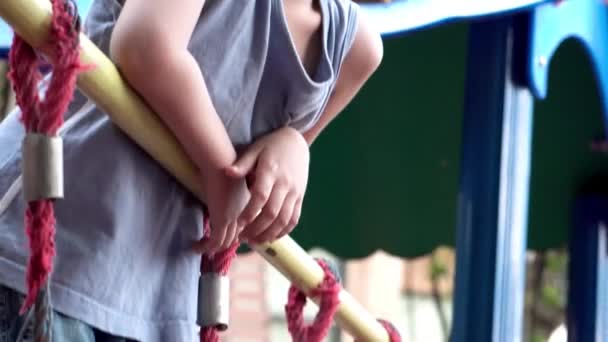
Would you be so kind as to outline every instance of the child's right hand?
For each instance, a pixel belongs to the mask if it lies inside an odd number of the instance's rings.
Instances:
[[[223,172],[219,171],[211,174],[207,173],[202,178],[203,186],[207,195],[207,206],[211,227],[211,231],[209,237],[202,239],[194,245],[194,249],[198,252],[203,253],[214,254],[228,248],[237,242],[239,234],[243,228],[238,226],[237,219],[247,204],[250,198],[250,194],[245,180],[241,179],[236,179],[226,176]]]

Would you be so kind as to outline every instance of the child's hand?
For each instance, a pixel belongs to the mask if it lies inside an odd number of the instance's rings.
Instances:
[[[238,226],[237,221],[239,215],[245,207],[250,197],[246,182],[242,179],[237,179],[229,177],[219,170],[216,174],[205,174],[202,182],[207,196],[207,208],[209,212],[209,216],[211,228],[211,232],[209,237],[202,240],[195,244],[194,248],[197,252],[213,254],[228,248],[233,244],[237,242],[242,226]]]
[[[302,203],[308,180],[309,158],[309,151],[308,144],[300,133],[290,128],[282,128],[258,140],[250,146],[234,165],[227,169],[227,174],[236,179],[250,178],[251,182],[250,186],[251,198],[239,218],[239,225],[245,227],[239,237],[258,243],[271,241],[290,233],[299,221]]]

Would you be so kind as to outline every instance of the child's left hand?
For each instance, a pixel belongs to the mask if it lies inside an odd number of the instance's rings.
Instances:
[[[308,181],[309,159],[309,150],[307,142],[299,132],[291,128],[285,127],[263,137],[252,144],[226,172],[232,177],[239,178],[246,177],[252,181],[250,185],[251,198],[239,217],[239,226],[245,227],[239,238],[257,243],[272,241],[290,233],[299,221],[302,203]]]

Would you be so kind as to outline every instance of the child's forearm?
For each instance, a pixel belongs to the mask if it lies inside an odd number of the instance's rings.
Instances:
[[[159,52],[155,57],[156,52],[137,61],[133,61],[138,65],[133,65],[127,56],[120,64],[123,73],[130,83],[145,99],[172,131],[183,146],[189,156],[204,174],[215,173],[234,162],[236,154],[225,129],[215,110],[207,90],[203,76],[198,65],[191,54],[187,50]]]

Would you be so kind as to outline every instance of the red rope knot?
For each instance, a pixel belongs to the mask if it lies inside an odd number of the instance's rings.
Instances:
[[[336,278],[328,264],[321,260],[317,260],[325,274],[323,281],[318,287],[310,291],[311,297],[316,297],[320,299],[318,312],[311,325],[304,325],[303,309],[306,304],[307,298],[305,294],[293,285],[289,288],[288,301],[285,307],[286,316],[287,316],[288,329],[294,341],[299,342],[320,342],[327,336],[339,304],[339,295],[341,288]]]
[[[385,320],[380,319],[376,320],[379,322],[386,331],[389,337],[389,341],[392,342],[401,342],[402,340],[401,336],[399,332],[393,324]],[[354,342],[358,342],[360,341],[356,341]]]
[[[39,94],[39,83],[42,78],[40,57],[30,45],[25,42],[19,35],[15,34],[9,57],[10,70],[8,75],[12,82],[17,103],[21,110],[21,120],[27,133],[38,133],[43,136],[54,137],[63,123],[63,116],[72,98],[78,72],[84,69],[79,60],[79,27],[75,27],[75,5],[68,6],[61,0],[52,0],[52,19],[49,37],[49,52],[55,63],[49,85],[43,101]],[[55,230],[55,222],[53,201],[50,197],[29,201],[25,216],[25,223],[31,251],[26,276],[28,292],[22,311],[25,312],[34,302],[41,288],[47,280],[52,268],[52,262],[55,252],[54,238]]]
[[[393,324],[385,320],[380,319],[378,320],[381,324],[386,330],[389,336],[390,340],[390,342],[401,342],[402,340],[401,336],[399,332]]]
[[[230,247],[212,256],[206,255],[202,255],[201,266],[201,277],[199,281],[199,302],[198,306],[199,314],[199,325],[201,326],[200,337],[200,342],[219,342],[219,333],[228,329],[229,292],[229,286],[221,286],[219,288],[213,284],[202,283],[212,281],[221,278],[227,280],[228,273],[231,265],[236,256],[236,252],[240,244],[236,243]],[[208,217],[205,209],[204,232],[204,236],[208,237],[211,229]],[[206,300],[214,303],[208,303],[200,302]],[[217,296],[211,299],[210,295]],[[204,288],[207,290],[200,291]]]

